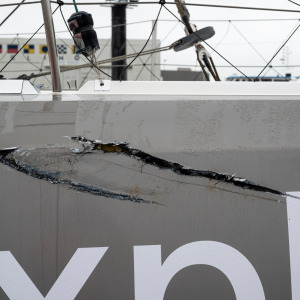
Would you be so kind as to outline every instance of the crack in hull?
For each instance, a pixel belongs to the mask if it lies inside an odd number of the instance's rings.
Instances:
[[[286,196],[286,194],[280,191],[274,189],[259,185],[247,179],[228,174],[224,174],[211,171],[202,170],[198,170],[184,167],[180,164],[162,159],[137,149],[130,148],[127,143],[103,143],[100,141],[94,140],[90,140],[83,137],[69,137],[73,140],[84,144],[85,143],[92,145],[92,150],[101,150],[104,152],[111,152],[120,153],[124,154],[141,161],[145,164],[148,164],[157,167],[161,169],[166,169],[170,170],[179,175],[197,177],[199,177],[226,183],[245,189],[259,192],[268,193],[281,196]]]
[[[163,159],[152,155],[141,150],[129,147],[127,143],[123,142],[106,143],[96,140],[91,140],[80,136],[78,137],[67,137],[81,145],[82,149],[75,148],[71,149],[67,148],[62,148],[66,151],[76,157],[80,155],[84,156],[89,153],[95,153],[98,151],[105,153],[113,153],[122,154],[139,161],[144,165],[150,165],[162,170],[169,170],[178,175],[197,178],[204,178],[210,180],[216,181],[215,185],[221,182],[243,189],[258,192],[267,193],[283,197],[288,196],[287,194],[277,190],[257,184],[247,179],[228,174],[205,170],[199,170],[185,167],[181,164]],[[104,189],[95,185],[65,178],[61,178],[66,174],[62,174],[58,171],[52,172],[37,166],[33,163],[26,163],[20,159],[16,159],[15,152],[19,150],[16,146],[11,148],[0,149],[0,162],[9,167],[25,174],[38,179],[45,180],[53,184],[58,184],[70,189],[91,194],[93,195],[133,202],[136,203],[161,204],[155,201],[146,200],[136,195],[131,195],[112,191]],[[71,167],[68,172],[72,171],[72,163],[70,163]],[[31,149],[26,152],[30,153]],[[57,149],[62,147],[56,147]]]
[[[129,201],[137,203],[145,203],[150,204],[151,202],[138,197],[123,194],[115,193],[110,191],[104,190],[95,186],[83,184],[84,183],[78,183],[70,180],[64,179],[58,179],[59,172],[53,173],[47,172],[39,169],[39,168],[32,166],[19,162],[12,158],[5,158],[10,153],[8,153],[0,158],[0,162],[5,165],[9,166],[9,167],[25,174],[34,178],[35,178],[47,181],[53,184],[58,184],[66,187],[66,188],[95,195],[98,196],[102,196],[107,198],[111,198],[125,201]]]

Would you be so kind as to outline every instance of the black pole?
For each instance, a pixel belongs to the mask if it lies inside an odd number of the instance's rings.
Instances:
[[[116,56],[126,55],[126,26],[113,26],[115,25],[126,24],[126,5],[113,5],[112,8],[112,42],[111,40],[112,57],[118,57]],[[123,74],[122,71],[126,65],[126,59],[118,61],[112,62],[112,80],[120,80],[120,76],[122,72],[122,80],[127,80],[127,69]]]

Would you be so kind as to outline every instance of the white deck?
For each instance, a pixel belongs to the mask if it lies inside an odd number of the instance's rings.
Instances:
[[[261,99],[266,100],[300,99],[300,82],[286,82],[282,83],[274,82],[201,82],[147,81],[106,81],[102,91],[97,81],[88,81],[79,91],[70,90],[66,90],[59,93],[54,93],[51,91],[37,91],[28,81],[18,80],[0,80],[0,102],[15,101],[49,101],[56,100],[69,101],[92,100],[157,100],[199,100],[228,99],[233,100],[252,99],[257,100]]]

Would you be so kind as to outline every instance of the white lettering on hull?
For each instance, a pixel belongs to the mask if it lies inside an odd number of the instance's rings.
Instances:
[[[134,246],[134,253],[135,283],[135,300],[163,300],[164,294],[168,284],[174,275],[182,269],[189,266],[203,264],[213,266],[223,272],[228,278],[232,285],[236,295],[237,300],[265,300],[263,288],[259,278],[255,270],[249,261],[239,252],[235,249],[229,246],[218,242],[208,241],[201,241],[188,244],[181,247],[174,251],[161,266],[161,246]],[[13,300],[29,299],[34,300],[59,300],[57,299],[69,300],[74,299],[101,259],[107,250],[107,246],[97,248],[82,248],[78,249],[53,286],[45,298],[42,295],[9,251],[4,251],[0,252],[0,285],[9,298]]]
[[[184,245],[177,249],[161,264],[161,245],[134,246],[134,268],[135,300],[163,300],[165,292],[170,281],[180,270],[193,265],[208,265],[219,269],[230,281],[234,290],[237,300],[264,300],[265,296],[262,284],[256,271],[253,266],[245,256],[237,250],[230,246],[216,241],[198,241]],[[109,247],[99,247],[97,248],[79,248],[75,253],[45,298],[42,295],[13,256],[10,251],[0,251],[0,286],[11,300],[29,299],[34,300],[73,300],[77,295]],[[300,276],[300,236],[299,232],[300,224],[300,200],[292,197],[287,197],[287,213],[290,253],[292,300],[300,300],[300,287],[298,283]],[[300,197],[300,192],[288,193],[293,196]]]
[[[194,265],[207,265],[215,267],[224,273],[232,284],[237,300],[264,300],[265,297],[262,285],[258,275],[250,262],[240,252],[233,248],[222,243],[211,241],[200,241],[187,244],[177,249],[167,258],[163,264],[161,262],[161,246],[138,246],[134,247],[135,285],[135,300],[163,300],[166,289],[173,276],[183,268]]]
[[[11,300],[22,300],[26,299],[35,300],[40,300],[44,299],[49,300],[73,300],[85,283],[107,250],[107,247],[103,247],[99,248],[79,248],[75,253],[45,298],[42,295],[13,256],[10,251],[0,251],[0,286]]]

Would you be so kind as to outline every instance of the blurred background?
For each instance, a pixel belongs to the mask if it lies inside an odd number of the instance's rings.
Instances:
[[[263,69],[300,24],[299,17],[300,7],[287,0],[242,1],[232,0],[223,1],[219,0],[190,0],[186,2],[190,15],[191,22],[199,29],[209,26],[214,26],[215,35],[207,41],[207,45],[203,44],[213,58],[221,79],[226,81],[231,77],[243,76],[242,72],[246,75],[256,77]],[[192,47],[179,53],[169,50],[152,55],[141,56],[135,60],[128,70],[127,80],[203,80],[200,67],[197,61],[195,49]],[[15,6],[3,6],[7,4],[17,4],[22,1],[10,0],[0,0],[0,36],[0,69],[2,69],[15,53],[15,48],[19,49],[43,23],[42,9],[40,3],[24,5],[26,1],[3,23]],[[139,52],[147,42],[160,9],[160,2],[147,4],[143,0],[127,6],[126,11],[126,54]],[[37,74],[49,71],[49,66],[46,48],[42,48],[46,43],[44,28],[41,28],[28,44],[0,74],[6,78],[16,78],[21,75]],[[78,9],[92,14],[94,21],[94,28],[97,34],[101,49],[95,53],[99,61],[111,58],[112,16],[112,7],[114,2],[88,0],[76,2]],[[261,76],[270,77],[290,75],[294,81],[300,74],[300,30],[297,30],[267,68],[262,72]],[[159,16],[156,27],[156,37],[149,40],[145,50],[169,46],[177,40],[185,36],[184,27],[173,15],[179,16],[176,6],[171,1],[164,4],[174,15],[163,7]],[[86,59],[82,55],[74,54],[73,42],[64,22],[59,8],[53,16],[60,65],[65,67],[87,63]],[[78,88],[83,85],[86,80],[97,78],[96,72],[90,68],[86,68],[62,73],[64,88]],[[66,20],[76,11],[73,5],[65,5],[73,2],[69,0],[60,8]],[[50,76],[44,76],[30,79],[36,84],[42,85],[46,88],[50,88]],[[111,63],[104,63],[100,65],[107,74],[111,74]],[[255,10],[261,8],[291,10],[296,12],[281,11]],[[250,7],[254,9],[225,8],[216,6],[229,6]],[[53,0],[52,5],[52,12],[56,9],[58,5]],[[210,7],[197,6],[199,4],[217,5]],[[130,63],[133,58],[127,58],[126,63]]]

